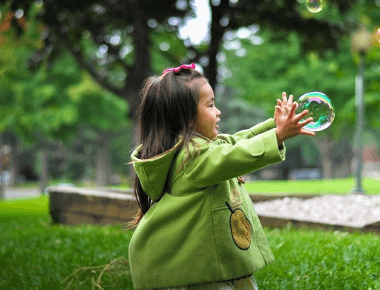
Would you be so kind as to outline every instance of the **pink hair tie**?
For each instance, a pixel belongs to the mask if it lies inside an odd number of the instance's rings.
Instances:
[[[181,70],[182,69],[195,69],[195,64],[193,63],[191,64],[185,64],[175,68],[170,68],[163,71],[163,75],[164,74],[171,71],[177,72]]]

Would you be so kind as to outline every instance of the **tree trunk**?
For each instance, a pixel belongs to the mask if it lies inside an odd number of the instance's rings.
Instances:
[[[333,163],[331,154],[327,153],[329,152],[324,152],[322,155],[322,163],[321,161],[322,166],[322,170],[324,179],[329,179],[333,178]]]
[[[353,157],[351,153],[350,156],[345,156],[341,163],[339,165],[340,167],[338,172],[337,170],[337,178],[343,178],[348,176],[352,174],[352,161]]]
[[[128,117],[133,122],[136,110],[139,102],[138,97],[138,93],[141,88],[143,83],[148,76],[152,75],[151,58],[151,45],[149,29],[146,23],[147,21],[144,11],[138,8],[138,3],[137,1],[130,6],[134,13],[133,31],[132,33],[134,49],[134,60],[133,64],[128,71],[128,73],[122,93],[124,98],[127,100],[129,107]]]
[[[100,140],[98,150],[97,148],[96,165],[96,186],[99,187],[104,187],[108,185],[110,180],[110,171],[111,173],[110,162],[109,141],[107,137],[103,135]]]
[[[211,39],[209,49],[207,53],[209,61],[209,63],[205,70],[205,74],[209,81],[212,87],[215,88],[217,83],[217,58],[216,60],[217,55],[220,50],[220,46],[227,26],[224,27],[220,25],[220,22],[223,17],[226,17],[229,10],[229,0],[222,0],[218,6],[211,5],[211,12],[212,17],[211,24],[211,29],[210,33],[211,35]]]
[[[10,175],[10,181],[9,186],[13,187],[13,186],[17,185],[18,166],[19,162],[18,163],[19,151],[19,146],[18,137],[15,135],[14,135],[10,160],[10,169],[9,167]]]
[[[0,160],[0,200],[4,199],[5,197],[5,191],[4,182],[2,176],[3,171],[2,170],[2,164]]]
[[[352,149],[352,140],[348,139],[342,139],[337,143],[336,148],[334,151],[336,156],[334,160],[334,173],[335,177],[341,178],[349,176],[352,172],[352,162],[354,155],[354,153]]]
[[[47,150],[43,150],[41,154],[41,170],[39,184],[40,188],[40,192],[43,194],[45,194],[45,190],[47,186],[48,180],[48,155],[46,151]]]
[[[347,139],[339,139],[339,141],[334,140],[329,132],[321,132],[320,136],[316,137],[313,139],[316,143],[321,155],[321,160],[323,175],[325,179],[335,178],[340,177],[346,177],[351,174],[351,164],[353,156],[353,152],[351,146],[351,140]]]
[[[324,134],[315,138],[315,141],[319,150],[321,154],[321,161],[323,176],[325,179],[329,179],[333,178],[334,155],[334,151],[335,143],[328,132],[324,132]]]
[[[3,171],[2,152],[1,148],[3,141],[4,137],[3,134],[0,134],[0,200],[4,199],[5,197],[4,185],[3,176]]]

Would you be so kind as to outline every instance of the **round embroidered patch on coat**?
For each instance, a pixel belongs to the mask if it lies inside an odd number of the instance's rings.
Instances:
[[[226,203],[231,212],[230,220],[230,224],[232,236],[235,243],[240,249],[246,250],[249,248],[251,241],[251,234],[252,230],[250,222],[247,219],[244,213],[241,209],[237,209],[233,210],[227,202]]]

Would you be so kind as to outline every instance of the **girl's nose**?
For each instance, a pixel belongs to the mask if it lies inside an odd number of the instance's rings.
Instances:
[[[216,108],[218,118],[221,114],[221,111],[220,110]]]

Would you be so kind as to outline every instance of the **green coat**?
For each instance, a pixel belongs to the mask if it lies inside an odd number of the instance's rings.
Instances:
[[[249,196],[237,177],[251,172],[285,159],[285,149],[279,150],[275,132],[275,122],[270,119],[247,130],[241,131],[233,135],[220,135],[213,141],[198,137],[194,138],[189,150],[196,155],[190,158],[189,151],[184,148],[180,149],[178,144],[172,149],[152,159],[142,160],[137,158],[141,146],[132,153],[133,166],[140,179],[144,190],[155,202],[140,222],[134,233],[129,246],[129,257],[133,281],[135,289],[146,288],[168,288],[236,279],[251,274],[275,260]]]

